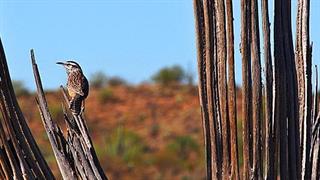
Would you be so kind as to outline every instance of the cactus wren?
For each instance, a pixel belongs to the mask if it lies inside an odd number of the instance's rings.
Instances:
[[[87,98],[89,91],[89,84],[87,78],[85,77],[79,64],[73,61],[67,61],[65,62],[57,62],[57,64],[62,65],[65,67],[67,74],[67,89],[68,93],[71,98],[71,100],[69,104],[69,107],[73,114],[77,115],[81,114],[84,109],[84,102],[85,98]]]

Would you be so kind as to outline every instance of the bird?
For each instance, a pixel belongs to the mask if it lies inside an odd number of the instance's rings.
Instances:
[[[55,64],[62,65],[66,69],[67,77],[67,91],[71,99],[69,103],[69,108],[74,115],[79,115],[84,111],[85,105],[85,100],[88,96],[89,92],[89,83],[82,70],[80,66],[77,62],[70,60],[69,60],[65,62],[58,62]]]

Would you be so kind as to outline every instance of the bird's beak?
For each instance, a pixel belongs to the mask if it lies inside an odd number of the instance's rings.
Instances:
[[[61,65],[65,65],[65,63],[63,62],[56,62],[56,64]]]

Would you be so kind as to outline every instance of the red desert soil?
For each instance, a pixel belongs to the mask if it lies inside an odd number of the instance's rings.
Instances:
[[[191,179],[203,177],[204,173],[204,164],[202,159],[197,168],[175,171],[176,170],[161,172],[164,169],[158,165],[143,166],[135,165],[132,169],[128,166],[121,167],[121,163],[99,154],[105,154],[105,138],[121,125],[125,129],[135,133],[139,136],[148,147],[151,152],[155,154],[162,152],[170,141],[176,137],[181,136],[190,136],[199,144],[201,156],[197,155],[198,160],[203,158],[203,153],[202,126],[198,94],[197,88],[183,85],[167,88],[155,85],[141,85],[137,86],[124,86],[108,87],[108,91],[112,92],[105,100],[100,93],[106,89],[92,89],[86,102],[85,116],[87,120],[88,127],[96,148],[100,161],[108,176],[112,179],[180,179],[187,176]],[[59,173],[46,135],[39,115],[35,100],[35,94],[32,95],[19,97],[19,103],[30,127],[34,136],[55,174],[59,177]],[[62,98],[60,91],[51,91],[46,93],[53,118],[64,128],[64,125],[61,106]],[[158,127],[156,133],[153,131],[154,126]]]

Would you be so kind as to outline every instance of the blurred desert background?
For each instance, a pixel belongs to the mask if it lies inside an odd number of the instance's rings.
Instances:
[[[197,87],[195,83],[195,76],[179,65],[162,68],[152,76],[148,82],[133,85],[120,77],[111,77],[100,71],[89,76],[91,88],[89,97],[86,101],[85,115],[98,157],[107,175],[112,179],[179,179],[183,180],[200,179],[205,179],[205,163],[201,116]],[[40,148],[56,177],[60,177],[60,174],[37,108],[34,93],[26,88],[22,81],[14,81],[14,88],[23,112]],[[65,128],[62,105],[63,101],[61,91],[57,89],[46,92],[52,118]]]
[[[159,83],[148,83],[136,85],[131,85],[119,77],[108,78],[104,73],[98,72],[90,77],[90,94],[86,102],[85,116],[87,116],[89,130],[93,140],[98,156],[103,167],[111,179],[147,179],[153,177],[157,177],[156,179],[178,178],[179,177],[186,179],[200,177],[204,175],[204,168],[200,112],[196,87],[192,84],[187,85],[180,82],[181,77],[173,77],[170,87]],[[15,81],[14,86],[15,90],[18,95],[19,103],[25,115],[29,125],[47,161],[52,168],[56,176],[60,176],[57,166],[51,147],[39,115],[35,100],[35,95],[25,88],[22,81]],[[64,126],[63,111],[61,103],[63,99],[61,94],[58,89],[46,92],[51,113],[53,117],[60,125]]]

